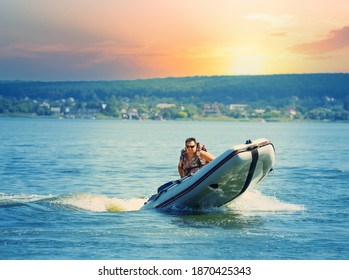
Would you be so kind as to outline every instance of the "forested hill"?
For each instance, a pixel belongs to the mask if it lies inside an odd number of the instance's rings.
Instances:
[[[185,101],[217,102],[225,104],[236,103],[256,103],[266,104],[270,102],[274,102],[278,99],[286,99],[294,97],[315,100],[326,96],[343,101],[349,98],[349,73],[339,73],[335,74],[296,74],[245,76],[206,76],[175,78],[166,78],[135,80],[95,81],[73,81],[51,82],[27,81],[0,81],[0,97],[20,99],[22,98],[55,100],[72,97],[81,101],[88,101],[92,99],[106,100],[112,96],[132,98],[136,96],[144,97],[171,98],[180,101]]]

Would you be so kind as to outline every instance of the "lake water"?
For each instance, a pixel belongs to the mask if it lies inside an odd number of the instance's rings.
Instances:
[[[240,260],[348,260],[349,253],[349,123],[272,123],[117,121],[113,120],[77,120],[0,118],[0,260],[101,260],[110,259],[143,260],[159,259],[168,260],[231,259]],[[180,151],[186,138],[191,136],[205,144],[210,152],[217,156],[233,145],[244,143],[246,139],[266,138],[273,142],[276,149],[276,162],[274,170],[264,181],[225,207],[175,213],[152,210],[139,210],[148,197],[154,193],[159,185],[177,178],[177,165]]]

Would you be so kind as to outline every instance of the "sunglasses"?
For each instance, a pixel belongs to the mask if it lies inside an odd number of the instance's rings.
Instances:
[[[186,148],[194,148],[195,146],[196,145],[188,146],[187,144]]]

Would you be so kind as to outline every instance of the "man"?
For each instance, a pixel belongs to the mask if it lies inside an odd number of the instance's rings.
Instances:
[[[196,139],[191,137],[185,140],[185,147],[186,148],[182,149],[178,166],[178,171],[181,178],[193,174],[199,170],[208,163],[215,159],[206,149],[205,146],[197,142],[196,143]]]

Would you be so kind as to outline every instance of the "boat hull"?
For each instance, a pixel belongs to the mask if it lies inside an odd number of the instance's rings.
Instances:
[[[149,199],[142,208],[147,209],[155,208],[162,209],[204,208],[211,207],[219,207],[230,202],[245,192],[247,188],[253,187],[266,178],[269,173],[273,168],[275,160],[275,152],[273,144],[265,138],[249,141],[245,144],[234,146],[225,152],[194,174],[183,179],[169,182],[158,188],[158,192],[149,198]]]

